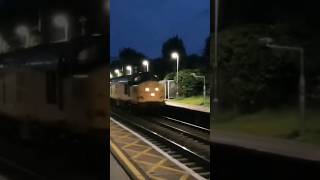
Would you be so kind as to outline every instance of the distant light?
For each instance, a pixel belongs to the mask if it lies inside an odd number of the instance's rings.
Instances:
[[[147,87],[146,89],[145,87],[145,91],[148,92],[151,90]]]
[[[144,66],[146,66],[150,63],[146,60],[144,60],[143,63]]]
[[[22,25],[20,26],[18,26],[16,30],[16,33],[21,36],[28,36],[29,34],[29,30],[26,26]]]
[[[171,55],[171,58],[176,59],[180,58],[179,57],[179,54],[177,52],[173,52]]]
[[[62,15],[58,15],[54,17],[54,21],[55,25],[60,26],[58,27],[63,27],[68,25],[68,22],[66,16]]]
[[[155,91],[159,91],[159,88],[157,87],[156,86]]]
[[[149,94],[153,97],[155,96],[155,93],[153,93]]]
[[[120,72],[119,69],[115,69],[114,71],[117,75],[119,77],[120,76]]]
[[[133,70],[132,69],[132,67],[130,66],[126,66],[126,69],[129,71]]]

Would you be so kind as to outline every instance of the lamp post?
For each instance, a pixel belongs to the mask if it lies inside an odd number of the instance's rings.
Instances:
[[[28,48],[30,43],[30,33],[28,27],[23,25],[21,25],[17,27],[16,32],[19,36],[25,39],[25,43],[24,41],[25,45],[24,43],[25,48]]]
[[[118,78],[120,76],[120,72],[119,69],[115,69],[114,71],[117,75]]]
[[[129,64],[127,67],[126,65],[126,70],[130,72],[127,74],[131,75],[132,73],[132,68]]]
[[[258,40],[262,41],[261,42],[265,43],[266,47],[273,48],[271,49],[289,50],[298,52],[300,56],[300,66],[299,85],[299,99],[300,119],[300,135],[304,134],[305,132],[305,125],[306,127],[305,118],[305,83],[304,60],[304,49],[301,47],[289,46],[285,46],[273,44],[270,43],[273,43],[273,39],[269,37],[265,37]]]
[[[203,105],[205,105],[206,93],[206,88],[205,81],[206,83],[205,76],[198,76],[194,73],[191,73],[192,76],[196,78],[201,78],[203,81]]]
[[[177,78],[176,82],[177,80],[177,90],[176,94],[178,98],[179,94],[179,54],[177,52],[173,52],[171,55],[172,60],[173,59],[176,59],[177,63],[176,80]]]
[[[62,41],[68,41],[69,37],[69,24],[66,17],[63,15],[56,15],[54,18],[54,24],[58,27],[64,28],[64,40]]]
[[[142,65],[146,67],[146,72],[149,72],[149,62],[147,60],[143,60],[142,64],[144,64]]]

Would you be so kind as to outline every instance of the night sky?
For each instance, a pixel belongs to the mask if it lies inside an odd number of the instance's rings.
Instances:
[[[149,57],[155,58],[160,56],[162,44],[168,39],[176,35],[183,39],[186,49],[188,54],[196,53],[201,54],[205,44],[205,39],[209,36],[210,28],[210,0],[110,0],[110,16],[111,56],[116,57],[121,49],[127,47],[133,48]]]

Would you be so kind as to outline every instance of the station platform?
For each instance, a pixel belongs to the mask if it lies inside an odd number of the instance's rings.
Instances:
[[[188,180],[203,179],[203,178],[187,167],[163,151],[146,139],[117,121],[110,117],[110,148],[112,153],[132,179],[139,180],[151,179],[154,180]]]
[[[192,110],[197,111],[208,113],[210,113],[210,108],[208,107],[197,105],[191,105],[179,103],[177,103],[171,100],[166,100],[165,103],[167,106],[171,106],[183,108]]]
[[[110,152],[110,180],[131,180],[131,179],[124,169],[123,168],[119,163]],[[0,179],[1,180],[1,177]]]
[[[297,158],[299,159],[320,162],[320,146],[291,140],[276,138],[255,136],[250,134],[246,134],[237,132],[227,132],[219,130],[214,130],[214,133],[211,139],[214,143],[218,143],[238,147],[240,147],[266,153],[275,154],[287,157]]]

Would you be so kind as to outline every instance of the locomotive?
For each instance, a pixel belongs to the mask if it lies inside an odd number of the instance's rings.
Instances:
[[[132,108],[136,107],[137,108],[144,108],[148,107],[155,109],[164,105],[164,97],[165,99],[164,90],[164,85],[160,84],[157,77],[149,72],[142,72],[131,75],[124,76],[111,79],[110,84],[110,98],[112,105]]]
[[[100,134],[105,132],[108,128],[107,113],[108,107],[106,91],[107,87],[105,82],[107,69],[104,40],[104,36],[96,34],[97,35],[88,35],[72,39],[66,42],[50,43],[44,44],[34,47],[19,50],[5,54],[0,55],[0,116],[1,114],[0,123],[15,124],[18,128],[18,132],[29,132],[36,129],[50,128],[57,129],[78,134]]]

